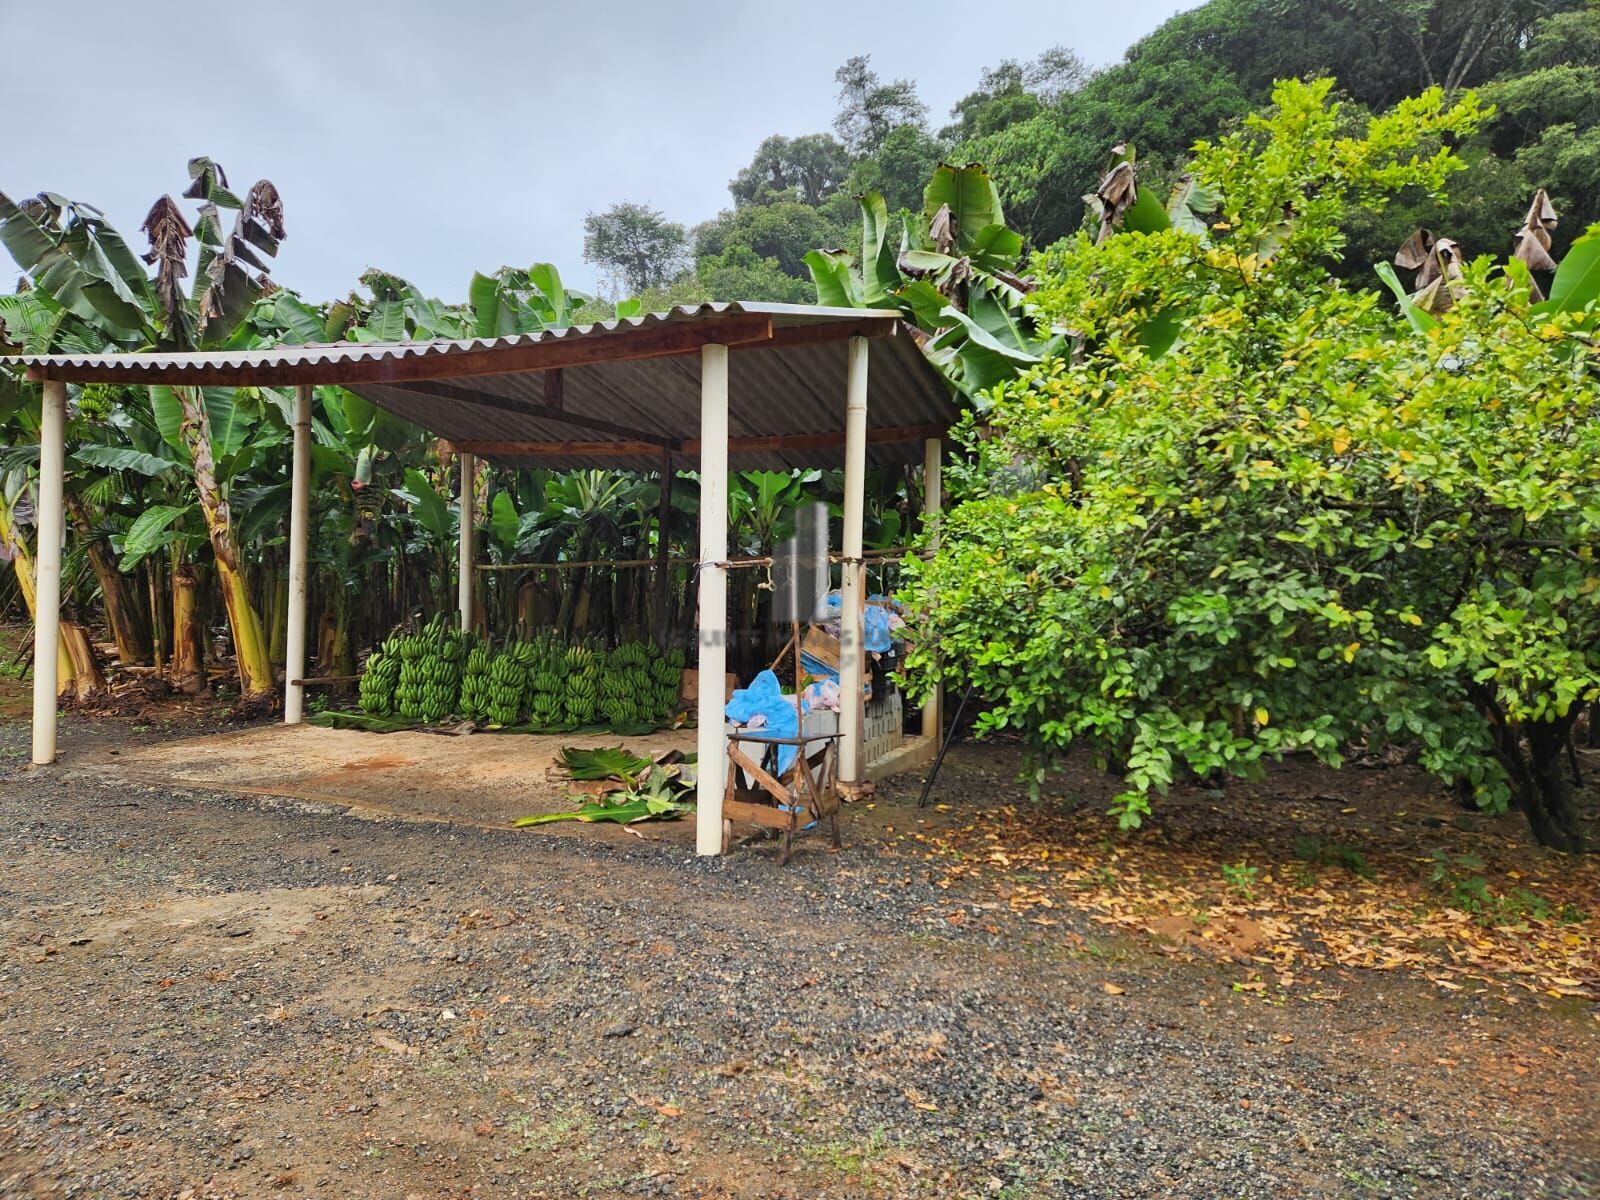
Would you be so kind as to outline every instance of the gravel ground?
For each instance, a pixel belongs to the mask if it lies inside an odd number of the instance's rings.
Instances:
[[[839,856],[810,843],[781,871],[762,850],[698,861],[686,847],[368,821],[306,806],[101,783],[84,772],[24,768],[25,725],[0,723],[0,1197],[877,1197],[1572,1197],[1600,1195],[1594,1082],[1600,1038],[1589,1014],[1447,997],[1394,977],[1350,973],[1336,998],[1279,1004],[1229,990],[1219,967],[1174,960],[1067,913],[1049,930],[980,910],[957,926],[929,871],[879,854],[865,824]],[[68,738],[118,735],[69,723]],[[915,798],[889,788],[879,812]]]

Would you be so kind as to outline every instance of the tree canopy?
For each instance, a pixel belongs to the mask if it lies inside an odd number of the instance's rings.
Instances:
[[[1158,228],[1067,240],[1045,258],[1036,311],[1079,332],[1080,349],[992,392],[954,484],[961,501],[945,522],[941,550],[917,572],[916,600],[930,606],[933,638],[919,642],[915,662],[987,697],[986,727],[1020,732],[1046,762],[1067,752],[1089,753],[1126,781],[1113,811],[1134,825],[1178,776],[1257,775],[1264,761],[1299,751],[1338,764],[1353,746],[1398,745],[1482,808],[1519,807],[1542,842],[1570,850],[1582,844],[1560,754],[1582,704],[1600,695],[1600,575],[1592,557],[1600,529],[1600,384],[1584,304],[1599,295],[1600,230],[1576,245],[1542,303],[1522,262],[1476,261],[1451,280],[1448,310],[1402,322],[1391,302],[1329,273],[1350,208],[1382,209],[1397,191],[1438,196],[1466,164],[1440,142],[1471,137],[1487,115],[1471,92],[1449,100],[1440,88],[1355,125],[1322,84],[1280,84],[1268,113],[1199,148],[1189,170],[1217,205],[1200,229]]]
[[[680,273],[687,261],[688,237],[683,226],[667,220],[663,214],[642,204],[623,201],[600,213],[590,213],[585,219],[584,259],[609,275],[629,293],[638,293],[665,286]]]

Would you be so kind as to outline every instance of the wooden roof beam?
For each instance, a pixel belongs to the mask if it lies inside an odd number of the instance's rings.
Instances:
[[[532,458],[578,456],[618,458],[659,455],[661,448],[659,443],[641,440],[585,441],[476,441],[452,442],[457,452],[492,458]],[[729,437],[729,454],[836,449],[844,446],[845,435],[843,429],[824,433],[790,434]],[[867,444],[897,444],[947,438],[948,426],[941,424],[868,428],[866,434]],[[673,449],[686,455],[698,454],[699,439],[688,439]]]
[[[656,451],[677,449],[680,439],[631,427],[545,404],[530,403],[477,390],[435,381],[419,381],[399,386],[394,389],[408,394],[490,408],[515,415],[550,421],[652,445]],[[355,390],[359,395],[363,385],[356,385]],[[462,453],[478,453],[463,448]]]

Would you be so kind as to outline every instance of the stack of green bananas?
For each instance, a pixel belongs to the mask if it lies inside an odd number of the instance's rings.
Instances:
[[[396,689],[401,675],[402,663],[399,657],[381,652],[369,658],[359,684],[359,699],[362,710],[372,715],[386,715],[394,711]]]
[[[648,681],[648,663],[651,651],[641,643],[632,642],[619,645],[604,661],[600,681],[600,709],[607,722],[614,726],[630,726],[652,718]]]
[[[399,638],[395,648],[402,663],[395,695],[401,715],[430,722],[441,721],[455,712],[460,695],[462,661],[466,654],[467,640],[459,631],[447,626],[442,615],[433,619],[420,633]]]
[[[593,723],[599,703],[600,665],[593,651],[581,646],[571,648],[566,654],[567,675],[562,699],[564,716],[569,724],[581,725]]]
[[[480,645],[470,650],[465,659],[462,674],[459,708],[462,715],[475,720],[482,719],[487,713],[490,703],[488,678],[492,656],[488,648]]]
[[[680,647],[659,655],[650,643],[626,641],[608,653],[592,645],[567,646],[548,635],[508,642],[498,655],[472,634],[462,634],[441,614],[413,635],[395,632],[369,660],[359,688],[362,710],[379,715],[396,712],[416,720],[440,721],[454,712],[497,725],[515,725],[525,714],[535,726],[588,725],[600,719],[619,727],[670,721],[678,709],[685,654]]]
[[[517,661],[515,650],[509,649],[491,659],[487,676],[487,716],[491,723],[502,725],[517,724],[523,705],[527,678],[526,668]]]
[[[654,660],[649,669],[651,695],[656,719],[669,722],[678,710],[681,692],[682,668],[663,658]]]

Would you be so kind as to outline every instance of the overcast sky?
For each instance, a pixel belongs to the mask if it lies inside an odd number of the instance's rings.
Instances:
[[[367,266],[381,266],[448,300],[463,300],[472,270],[552,260],[572,287],[592,288],[595,273],[582,259],[582,217],[624,199],[647,204],[690,226],[731,203],[725,186],[768,134],[798,135],[829,129],[836,110],[835,69],[849,56],[867,53],[883,78],[914,77],[937,125],[988,64],[1065,43],[1094,65],[1105,64],[1192,0],[863,3],[859,0],[810,0],[802,4],[463,0],[177,5],[167,0],[0,0],[0,59],[8,93],[6,131],[0,138],[0,189],[15,198],[48,189],[97,205],[142,250],[138,228],[155,196],[184,188],[186,159],[204,153],[221,162],[238,192],[264,176],[283,193],[288,233],[273,276],[313,301],[344,295]]]

